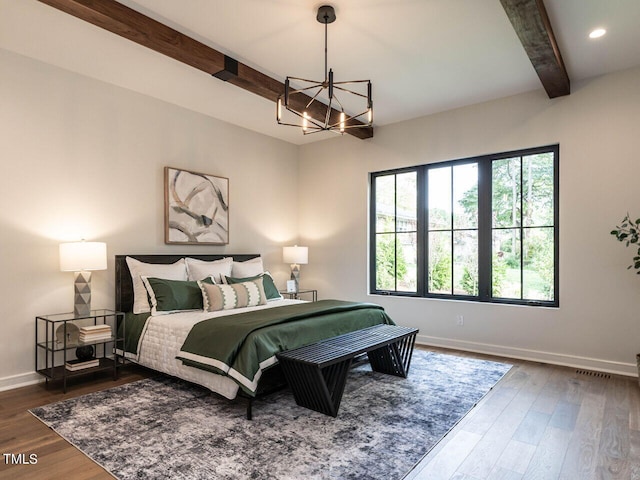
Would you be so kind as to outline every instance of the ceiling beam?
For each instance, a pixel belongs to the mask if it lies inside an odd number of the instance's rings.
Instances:
[[[233,59],[218,51],[184,34],[114,0],[38,0],[43,3],[123,37],[218,78],[274,102],[285,91],[283,83]],[[373,127],[350,128],[344,132],[363,139],[373,137]],[[322,121],[327,110],[320,105],[309,110],[309,115]],[[347,125],[364,125],[360,121],[351,119]],[[312,97],[305,96],[299,101],[306,104]],[[339,116],[339,111],[332,109],[332,118]]]
[[[500,0],[502,5],[514,28],[549,98],[553,98],[570,94],[570,81],[550,22],[544,5],[543,0]]]

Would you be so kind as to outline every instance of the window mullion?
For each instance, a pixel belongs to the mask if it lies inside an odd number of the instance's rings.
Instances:
[[[397,247],[398,239],[398,204],[397,206],[398,198],[398,186],[397,179],[398,175],[394,175],[394,230],[393,228],[394,239],[393,243],[394,247],[394,291],[398,292],[398,271],[397,267],[398,263],[398,251]]]
[[[451,283],[450,287],[451,295],[455,295],[454,287],[455,285],[455,280],[454,276],[455,268],[454,243],[454,169],[452,165],[450,168],[450,211],[450,229],[451,241],[450,245],[451,259]]]
[[[524,206],[523,199],[524,201],[523,192],[524,188],[523,179],[524,170],[523,169],[524,157],[520,157],[519,193],[520,213],[519,211],[520,255],[520,300],[524,299],[524,236],[524,216],[523,214]]]
[[[428,270],[427,266],[428,260],[428,208],[427,201],[428,197],[427,190],[427,167],[417,169],[417,247],[417,294],[420,296],[426,296],[428,283],[426,280]]]
[[[492,290],[492,279],[491,275],[492,267],[492,226],[492,163],[490,159],[485,159],[478,162],[478,260],[478,292],[480,301],[489,301],[493,295]]]

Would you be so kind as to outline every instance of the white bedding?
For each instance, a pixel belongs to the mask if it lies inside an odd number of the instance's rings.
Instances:
[[[188,334],[194,324],[209,318],[231,315],[251,311],[298,303],[303,303],[299,300],[271,300],[265,305],[216,312],[194,311],[188,311],[163,315],[151,316],[142,335],[138,349],[137,363],[150,368],[203,386],[229,399],[234,399],[238,391],[238,384],[228,377],[216,374],[185,365],[175,358]]]

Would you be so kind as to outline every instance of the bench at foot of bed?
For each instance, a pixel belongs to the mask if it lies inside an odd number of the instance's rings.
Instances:
[[[331,338],[309,345],[276,354],[286,379],[291,388],[298,405],[335,417],[337,416],[345,386],[348,371],[354,358],[366,352],[373,371],[399,376],[405,378],[408,374],[416,336],[418,329],[392,325],[377,325]]]

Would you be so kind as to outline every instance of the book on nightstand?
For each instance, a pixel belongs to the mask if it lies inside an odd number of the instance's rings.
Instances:
[[[74,360],[70,360],[65,363],[65,368],[70,371],[76,371],[85,369],[99,366],[99,358],[93,358],[89,360],[80,360],[76,359]]]
[[[97,342],[111,339],[112,333],[111,326],[107,324],[101,324],[99,325],[86,326],[80,327],[79,338],[80,342],[84,343]]]

